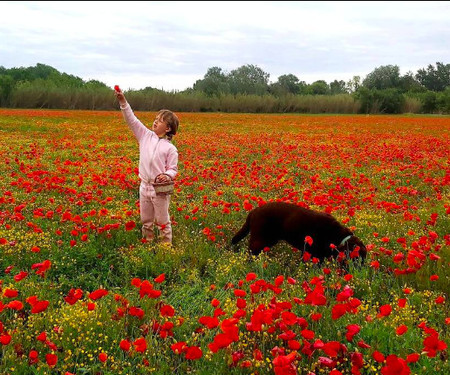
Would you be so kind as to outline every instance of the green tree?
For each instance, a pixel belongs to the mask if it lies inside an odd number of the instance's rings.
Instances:
[[[7,107],[10,103],[10,99],[12,91],[14,87],[14,81],[12,77],[8,75],[0,75],[0,107]]]
[[[370,73],[365,78],[362,83],[363,86],[369,89],[374,89],[381,90],[400,87],[400,68],[396,65],[387,65],[385,66],[381,66],[375,69]]]
[[[361,84],[361,77],[359,76],[353,76],[353,78],[349,80],[346,84],[346,86],[347,92],[352,93],[354,93],[360,88]]]
[[[301,88],[300,83],[298,77],[292,74],[283,75],[279,76],[277,82],[270,85],[270,92],[277,96],[285,95],[288,94],[292,94],[296,95],[300,93]]]
[[[268,81],[270,75],[257,66],[249,64],[240,67],[234,70],[232,70],[228,76],[230,86],[230,90],[232,94],[248,94],[263,95],[267,93],[269,88]]]
[[[207,70],[207,72],[202,80],[198,80],[194,83],[193,90],[198,91],[204,92],[208,97],[217,96],[222,94],[226,94],[230,92],[227,75],[224,73],[220,67],[212,67]]]
[[[442,112],[442,113],[449,114],[450,112],[450,87],[447,87],[444,91],[437,93],[437,104],[438,110]]]
[[[450,64],[444,64],[440,62],[436,62],[436,67],[430,64],[426,69],[419,69],[415,77],[421,84],[429,90],[434,91],[443,91],[450,86]]]
[[[88,88],[97,89],[101,89],[108,88],[108,86],[102,82],[101,82],[97,80],[90,80],[86,82],[85,85]]]
[[[50,77],[51,76],[55,77],[54,76],[60,75],[62,74],[58,72],[58,70],[50,66],[44,64],[38,63],[37,63],[35,67],[30,67],[25,69],[29,72],[31,78],[30,80],[39,79],[46,79]]]
[[[404,92],[422,92],[426,90],[414,76],[414,74],[410,71],[403,75],[400,79],[400,83],[399,83],[401,91]]]
[[[345,81],[341,80],[335,80],[329,84],[330,90],[330,94],[333,95],[343,94],[348,93],[348,92]]]
[[[318,80],[309,85],[308,89],[308,93],[314,95],[326,95],[330,93],[330,89],[329,86],[326,81],[322,80]]]
[[[397,89],[392,88],[383,90],[369,89],[365,87],[362,87],[354,94],[356,99],[360,101],[360,112],[365,113],[401,113],[405,100],[404,95]]]

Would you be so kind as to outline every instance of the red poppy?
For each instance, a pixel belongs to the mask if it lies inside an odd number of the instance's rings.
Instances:
[[[446,349],[447,349],[447,345],[444,341],[440,340],[439,341],[439,336],[437,331],[433,330],[430,330],[431,332],[428,337],[424,339],[423,343],[424,347],[422,351],[426,353],[429,358],[432,358],[436,356],[438,351],[442,351]]]
[[[258,361],[262,361],[264,358],[262,352],[258,349],[254,349],[253,354],[253,358]]]
[[[303,256],[302,258],[304,262],[308,262],[311,258],[312,257],[311,253],[307,252],[309,251],[305,251],[303,252]]]
[[[420,355],[417,353],[412,353],[407,356],[406,361],[409,363],[413,363],[417,362],[420,358]]]
[[[392,311],[392,307],[388,304],[384,305],[379,308],[379,314],[378,312],[377,317],[385,317],[390,315]]]
[[[326,367],[330,368],[334,368],[336,365],[336,361],[331,359],[330,358],[321,356],[321,357],[318,358],[319,362],[320,365]]]
[[[31,350],[29,353],[28,357],[29,359],[29,365],[34,364],[39,362],[39,353],[35,350]]]
[[[246,292],[243,290],[239,289],[235,289],[234,291],[234,295],[237,297],[244,297],[246,296]]]
[[[10,302],[5,306],[7,307],[13,310],[14,310],[18,311],[23,309],[24,306],[23,303],[17,300],[15,300]]]
[[[301,343],[299,341],[295,340],[290,340],[289,339],[288,344],[289,349],[294,350],[300,350],[301,346]]]
[[[133,306],[129,308],[128,314],[131,316],[135,316],[141,319],[144,317],[144,310],[138,307]]]
[[[410,370],[405,360],[396,356],[397,355],[389,355],[386,359],[386,364],[385,366],[381,368],[381,374],[384,375],[409,375],[411,371]]]
[[[230,336],[224,333],[220,333],[215,336],[212,344],[214,344],[213,347],[216,350],[212,350],[213,352],[217,351],[219,349],[227,347],[233,342],[233,338]]]
[[[348,309],[347,304],[337,304],[333,306],[332,311],[332,319],[335,320],[339,319],[341,317],[346,314]]]
[[[303,337],[308,340],[312,340],[315,336],[315,332],[311,330],[309,330],[305,329],[301,331],[301,333],[302,337]]]
[[[436,304],[443,304],[445,302],[445,298],[444,296],[440,296],[436,298],[435,301]]]
[[[165,274],[163,273],[161,274],[154,279],[155,282],[158,283],[163,283],[161,282],[165,281]]]
[[[120,92],[120,87],[117,85],[115,85],[114,88],[115,91]]]
[[[145,339],[143,338],[137,338],[133,343],[134,346],[136,351],[142,353],[147,349],[147,344]]]
[[[348,282],[349,281],[353,278],[353,275],[351,274],[347,274],[344,276],[344,280]]]
[[[342,291],[336,296],[336,300],[340,302],[348,300],[353,294],[354,293],[352,289],[347,285],[346,285]]]
[[[304,242],[308,244],[310,246],[312,246],[313,242],[313,240],[311,236],[306,236],[304,240]]]
[[[102,363],[106,362],[106,361],[108,357],[106,353],[102,352],[100,352],[98,357],[99,359]]]
[[[28,273],[24,271],[19,272],[16,276],[15,274],[14,279],[16,282],[22,281],[21,280],[28,276]]]
[[[346,337],[347,341],[351,342],[352,341],[354,336],[360,332],[360,326],[356,324],[351,324],[346,326],[347,330]]]
[[[50,269],[51,265],[51,261],[47,260],[43,261],[44,262],[33,264],[31,267],[31,269],[36,269],[35,273],[43,277],[45,276],[45,272],[46,272]]]
[[[244,200],[243,206],[246,211],[249,211],[253,209],[253,206],[248,200]]]
[[[129,351],[129,350],[131,346],[131,344],[128,340],[125,339],[121,340],[121,341],[119,345],[120,349],[124,351]]]
[[[38,253],[42,250],[37,246],[33,246],[31,249],[31,251],[35,253]]]
[[[274,281],[274,285],[277,287],[279,287],[284,281],[284,276],[282,275],[280,275],[276,277]]]
[[[188,347],[185,353],[185,358],[191,360],[196,360],[201,358],[203,354],[201,349],[197,346],[190,346],[192,347]]]
[[[294,339],[296,337],[296,333],[295,333],[291,330],[287,330],[282,333],[278,335],[278,337],[285,341],[288,341]]]
[[[360,369],[364,366],[364,362],[362,353],[356,352],[353,353],[351,353],[351,362],[353,366],[352,367],[352,374],[356,374],[355,375],[359,373],[359,371],[355,371]]]
[[[174,316],[175,312],[174,308],[171,305],[165,304],[161,306],[160,311],[161,316],[167,317],[171,317]]]
[[[365,341],[361,339],[357,344],[359,347],[364,349],[371,348],[371,346],[365,342]]]
[[[94,301],[99,299],[107,295],[108,295],[109,292],[106,290],[101,288],[94,291],[89,294],[89,298]]]
[[[139,293],[141,298],[142,298],[146,295],[148,295],[152,292],[153,288],[153,284],[152,284],[147,280],[140,282],[140,279],[134,279],[133,280],[134,284],[133,285],[137,286],[139,287]],[[137,282],[137,280],[139,280],[139,286],[138,286]]]
[[[4,292],[4,296],[7,298],[14,298],[18,296],[18,291],[14,289],[12,289],[7,288]]]
[[[325,296],[324,293],[324,289],[320,281],[318,284],[317,282],[315,289],[306,293],[308,293],[304,300],[304,304],[308,304],[321,306],[319,305],[325,305],[327,301]]]
[[[45,301],[45,300],[43,301],[38,301],[33,304],[31,311],[32,314],[36,314],[42,312],[46,310],[49,304],[49,301]]]
[[[436,261],[442,259],[439,256],[433,253],[432,252],[429,256],[429,259],[433,261]]]
[[[128,231],[132,230],[136,227],[136,223],[133,221],[128,221],[125,225],[125,229]]]
[[[2,333],[4,334],[0,334],[0,344],[4,345],[4,346],[8,345],[11,341],[11,336],[7,333]]]
[[[52,353],[48,353],[50,354],[46,354],[45,359],[46,357],[46,362],[50,367],[54,367],[57,363],[58,359],[57,355],[56,355]]]
[[[139,278],[133,278],[131,282],[131,286],[132,285],[138,288],[141,286],[142,282],[143,281]]]
[[[178,342],[176,343],[171,345],[171,347],[172,351],[176,354],[180,354],[186,351],[188,348],[186,344],[186,342]]]
[[[71,305],[75,304],[83,295],[83,291],[81,289],[77,289],[71,288],[67,296],[65,297],[64,298],[65,301]]]
[[[311,317],[310,315],[311,320],[316,321],[320,320],[322,318],[322,314],[320,313],[313,313],[312,315],[311,313]]]
[[[298,318],[296,314],[290,311],[283,311],[281,315],[281,316],[283,323],[289,326],[291,326],[298,323]]]
[[[405,334],[408,330],[408,327],[405,325],[399,325],[401,326],[397,327],[396,332],[397,335],[401,335]]]

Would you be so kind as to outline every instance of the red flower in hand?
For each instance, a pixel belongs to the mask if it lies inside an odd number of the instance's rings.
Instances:
[[[115,91],[120,92],[120,87],[117,85],[115,85],[114,88]]]

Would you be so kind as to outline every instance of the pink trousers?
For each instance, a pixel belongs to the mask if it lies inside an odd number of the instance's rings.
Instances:
[[[172,243],[172,229],[170,219],[169,211],[170,195],[157,195],[152,185],[141,181],[139,194],[140,200],[140,213],[142,224],[142,236],[148,240],[154,240],[154,224],[157,228],[159,233],[158,237],[161,241],[167,243]]]

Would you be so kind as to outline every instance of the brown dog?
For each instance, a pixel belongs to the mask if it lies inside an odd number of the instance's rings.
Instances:
[[[232,244],[236,244],[250,232],[249,248],[253,255],[257,255],[266,247],[272,247],[282,239],[295,248],[308,251],[312,256],[322,260],[331,257],[337,257],[341,251],[348,256],[353,252],[352,257],[356,253],[363,261],[367,252],[365,244],[347,228],[341,224],[333,217],[326,213],[310,210],[297,205],[283,202],[270,202],[252,210],[248,215],[245,223],[232,239]],[[314,239],[312,245],[305,244],[306,235]]]

